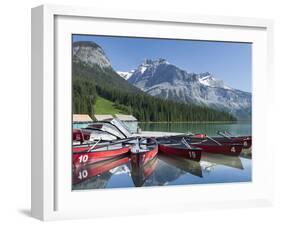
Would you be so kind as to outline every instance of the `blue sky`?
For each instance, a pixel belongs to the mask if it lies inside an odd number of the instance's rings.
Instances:
[[[251,44],[247,43],[217,42],[203,41],[181,40],[158,39],[144,38],[115,37],[107,36],[82,35],[73,35],[73,41],[94,41],[103,48],[113,67],[117,71],[128,71],[134,69],[146,59],[164,58],[169,62],[189,72],[193,72],[197,73],[204,72],[209,72],[215,75],[216,78],[224,80],[226,85],[245,91],[251,92],[251,76],[252,72],[251,67],[252,62],[251,55]]]

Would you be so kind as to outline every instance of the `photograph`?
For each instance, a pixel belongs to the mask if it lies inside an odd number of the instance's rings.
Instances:
[[[72,190],[104,189],[161,186],[252,182],[252,42],[233,42],[166,38],[111,36],[90,34],[72,34],[72,151]]]

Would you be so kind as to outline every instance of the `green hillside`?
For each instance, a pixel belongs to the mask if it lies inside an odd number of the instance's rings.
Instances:
[[[119,109],[118,110],[118,106],[112,102],[106,99],[99,96],[97,96],[95,105],[94,106],[94,110],[95,114],[127,114],[127,112],[123,110]]]

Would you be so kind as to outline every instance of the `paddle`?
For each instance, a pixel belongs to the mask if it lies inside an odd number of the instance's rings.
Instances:
[[[220,131],[218,131],[217,134],[226,138],[230,140],[234,140],[228,136],[224,133]]]
[[[229,133],[231,132],[225,131],[225,134],[229,134],[227,135],[232,136],[234,134]]]
[[[113,141],[112,143],[112,141],[108,143],[103,145],[99,145],[96,149],[101,149],[99,148],[107,147],[111,145],[120,144],[122,143],[127,144],[124,142],[136,139],[135,137],[131,137],[133,138],[129,138],[124,140]],[[93,145],[88,151],[89,152],[93,150],[100,141],[100,140],[94,144]],[[132,143],[127,143],[130,144]]]
[[[212,138],[207,135],[205,135],[206,138],[212,141],[218,145],[221,146],[222,144],[217,141],[216,140]],[[192,136],[193,135],[195,135],[189,132],[187,133]],[[184,138],[184,137],[182,138],[186,141]],[[176,135],[175,137],[177,137]],[[202,142],[201,141],[201,143],[202,143]]]
[[[181,142],[189,149],[191,149],[192,148],[187,141],[183,138],[182,138]]]
[[[221,146],[222,144],[217,141],[216,140],[212,138],[207,135],[206,134],[206,138],[207,138],[214,142],[218,145]]]
[[[94,150],[94,147],[101,141],[101,137],[97,142],[90,147],[87,152],[90,152],[93,148]]]

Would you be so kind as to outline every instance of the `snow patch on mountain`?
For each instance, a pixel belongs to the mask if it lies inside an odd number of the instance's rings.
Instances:
[[[224,84],[223,80],[219,80],[214,77],[210,74],[209,74],[205,76],[204,77],[204,73],[203,76],[198,78],[198,80],[201,84],[206,86],[222,88],[227,89],[232,89],[232,88]]]
[[[147,67],[142,66],[140,69],[142,74],[143,73],[146,71]]]
[[[127,80],[131,77],[135,70],[132,70],[128,72],[118,71],[116,71],[117,73],[118,74],[123,78],[126,80]]]

